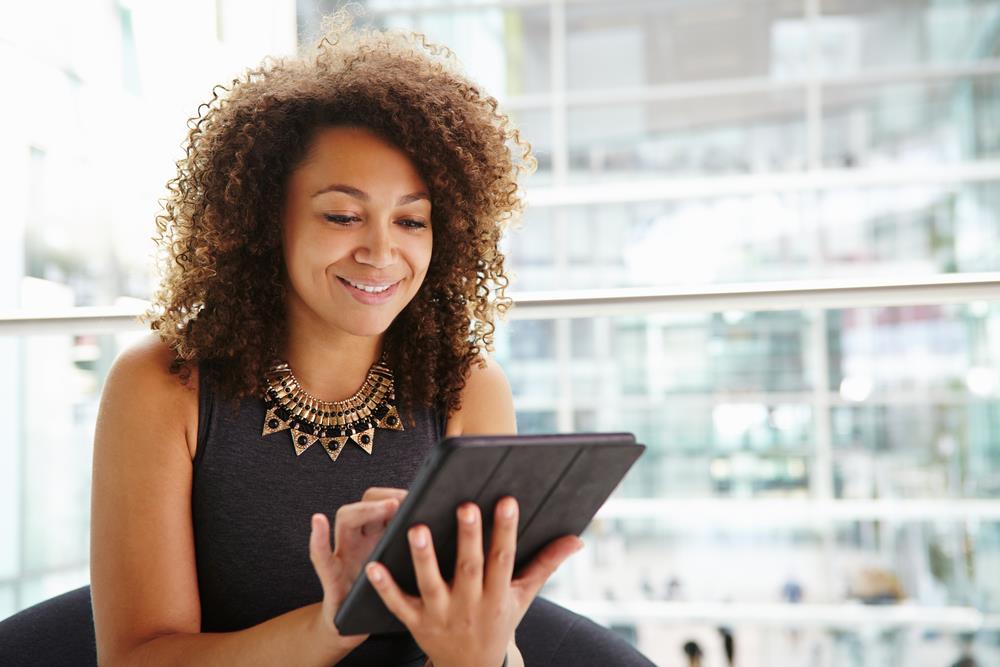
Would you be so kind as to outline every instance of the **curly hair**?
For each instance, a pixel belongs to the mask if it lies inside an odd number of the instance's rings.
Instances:
[[[160,284],[143,318],[176,355],[170,369],[186,381],[194,362],[211,388],[233,399],[263,394],[263,375],[285,339],[285,269],[281,246],[281,214],[289,176],[304,157],[316,132],[330,126],[361,126],[391,143],[409,157],[429,187],[432,206],[433,253],[422,287],[386,330],[384,348],[394,372],[401,406],[419,404],[451,412],[461,407],[460,394],[471,364],[493,349],[494,318],[505,314],[512,301],[504,294],[509,282],[499,244],[504,229],[524,213],[517,182],[518,172],[530,173],[538,166],[530,147],[493,99],[463,73],[455,55],[446,47],[428,43],[423,34],[355,28],[352,15],[343,9],[324,20],[321,37],[312,49],[287,58],[268,58],[226,87],[219,84],[189,123],[185,149],[156,220]]]

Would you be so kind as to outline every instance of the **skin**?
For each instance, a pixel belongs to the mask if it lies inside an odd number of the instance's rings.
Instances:
[[[286,357],[310,393],[336,401],[353,393],[376,358],[386,329],[419,289],[432,255],[431,206],[425,183],[404,153],[364,129],[338,127],[320,131],[308,158],[290,177],[283,238],[290,285],[288,312],[291,335]],[[401,619],[436,667],[500,664],[512,643],[515,629],[544,582],[583,542],[571,535],[552,543],[514,580],[513,563],[516,548],[517,502],[510,496],[499,503],[491,550],[484,563],[481,521],[477,507],[471,503],[458,509],[460,528],[455,581],[450,585],[442,580],[427,526],[414,526],[409,535],[421,597],[404,596],[384,568],[374,563],[366,572],[387,605]],[[359,645],[368,635],[341,637],[331,621],[365,560],[406,494],[399,489],[369,489],[361,502],[342,506],[335,520],[335,551],[329,549],[329,523],[323,514],[313,516],[310,556],[324,589],[321,624],[349,649]],[[467,384],[463,409],[449,420],[447,435],[478,433],[512,433],[516,431],[510,388],[497,365],[474,371]],[[401,281],[394,297],[379,305],[359,304],[341,284],[339,277],[379,284]],[[332,183],[350,185],[366,194],[324,191]],[[349,383],[343,380],[345,368],[351,370]]]
[[[322,514],[314,515],[308,552],[324,592],[323,601],[296,609],[249,628],[229,633],[201,633],[201,614],[190,503],[198,429],[198,370],[196,364],[185,386],[168,369],[175,353],[154,333],[118,355],[105,381],[94,440],[91,546],[91,580],[99,661],[103,665],[148,665],[289,664],[322,666],[339,662],[367,636],[340,636],[331,619],[406,493],[400,489],[369,488],[358,502],[342,505],[333,521],[336,551],[330,549],[330,520]],[[385,330],[418,290],[429,265],[432,249],[430,200],[418,198],[401,203],[399,197],[427,190],[419,174],[403,153],[364,129],[339,127],[318,132],[306,159],[289,177],[282,227],[288,284],[288,340],[282,352],[307,391],[325,400],[341,400],[354,393],[380,352]],[[413,551],[423,597],[403,601],[389,581],[378,589],[437,667],[500,665],[506,648],[512,667],[523,664],[513,644],[514,630],[538,588],[581,541],[572,536],[555,541],[515,580],[509,572],[517,519],[498,519],[493,542],[497,546],[483,563],[479,518],[460,529],[458,575],[451,585],[433,579],[437,566],[431,545]],[[445,435],[516,433],[511,389],[500,367],[488,359],[484,367],[472,365],[462,392],[462,407],[449,416]],[[379,305],[358,304],[336,277],[399,281],[394,297]],[[348,184],[368,194],[367,201],[339,191],[312,195],[333,183]],[[356,219],[325,218],[343,214]]]
[[[405,154],[365,129],[349,127],[335,127],[319,130],[303,163],[289,176],[283,225],[283,249],[289,284],[286,313],[290,335],[283,355],[309,392],[325,400],[343,400],[356,392],[379,353],[386,329],[418,291],[427,272],[432,252],[431,207],[427,186]],[[400,281],[391,300],[378,305],[361,304],[353,298],[338,277],[375,285]],[[347,185],[366,194],[323,191],[333,184]],[[424,195],[411,201],[407,195]]]

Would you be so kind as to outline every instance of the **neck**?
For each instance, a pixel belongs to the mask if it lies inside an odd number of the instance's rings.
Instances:
[[[316,328],[290,326],[288,338],[282,351],[282,357],[288,364],[305,391],[322,400],[331,401],[343,400],[353,395],[363,383],[371,366],[379,359],[384,334],[376,336],[355,336],[347,333]]]

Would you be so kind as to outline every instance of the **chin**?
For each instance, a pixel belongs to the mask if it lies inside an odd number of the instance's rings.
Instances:
[[[350,322],[331,322],[332,327],[341,329],[354,336],[363,337],[372,337],[384,334],[388,330],[398,313],[391,318],[372,318],[368,317],[364,318],[357,318]]]
[[[390,322],[384,325],[372,324],[374,325],[361,325],[355,323],[351,326],[340,326],[334,325],[335,328],[339,328],[356,337],[372,337],[379,336],[385,333],[389,327]]]

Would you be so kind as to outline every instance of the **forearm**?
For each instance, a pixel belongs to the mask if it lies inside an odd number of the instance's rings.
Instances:
[[[225,633],[170,634],[147,641],[130,651],[123,664],[128,666],[155,667],[199,667],[239,665],[268,665],[285,664],[306,667],[327,667],[343,659],[349,651],[333,641],[331,637],[323,633],[319,622],[319,602],[286,613],[244,630]]]

